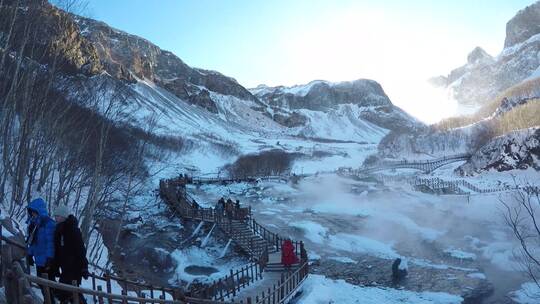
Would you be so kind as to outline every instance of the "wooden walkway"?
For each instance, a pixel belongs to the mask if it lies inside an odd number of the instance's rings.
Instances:
[[[61,290],[73,294],[73,304],[79,304],[79,293],[95,304],[144,304],[149,303],[176,304],[263,303],[287,303],[299,288],[309,273],[307,253],[302,242],[293,242],[296,254],[300,257],[300,263],[287,270],[280,265],[280,251],[283,238],[260,225],[253,219],[249,208],[242,208],[235,210],[233,215],[229,220],[222,212],[212,208],[196,208],[193,201],[185,191],[185,182],[174,180],[160,180],[160,195],[178,216],[189,219],[213,222],[249,256],[252,262],[236,270],[231,270],[230,274],[201,289],[190,291],[191,295],[187,296],[178,288],[154,286],[141,282],[137,282],[114,276],[107,273],[103,275],[90,274],[92,288],[83,288],[72,285],[60,283],[25,273],[24,269],[28,269],[25,258],[26,244],[3,236],[1,224],[0,231],[1,272],[8,304],[36,304],[40,303],[51,304],[47,296],[43,301],[35,292],[35,288],[42,289],[48,294],[55,290]],[[120,286],[121,292],[115,291],[113,286]]]
[[[376,164],[372,166],[362,167],[358,169],[354,170],[350,170],[342,173],[357,176],[363,176],[374,172],[391,169],[414,169],[429,173],[441,167],[451,163],[468,160],[472,156],[469,154],[455,154],[457,155],[447,156],[441,158],[418,161],[410,161],[406,160],[400,161],[384,161]]]
[[[281,264],[281,248],[284,238],[270,231],[258,223],[252,216],[250,208],[235,209],[230,218],[225,215],[224,211],[213,208],[201,208],[196,205],[193,200],[186,192],[187,181],[183,178],[168,180],[161,180],[160,185],[160,194],[163,200],[167,203],[177,216],[184,218],[215,223],[220,229],[246,253],[255,264],[240,271],[233,271],[225,277],[213,282],[209,287],[195,291],[196,296],[207,299],[224,301],[229,300],[239,303],[262,303],[263,299],[267,303],[286,303],[292,294],[298,289],[308,273],[308,258],[303,242],[292,241],[296,254],[299,258],[300,262],[289,269],[284,268]]]

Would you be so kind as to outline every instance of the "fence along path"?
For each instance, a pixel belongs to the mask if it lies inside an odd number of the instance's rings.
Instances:
[[[410,161],[406,160],[398,161],[384,161],[372,166],[359,168],[359,169],[351,171],[351,174],[358,175],[363,175],[371,173],[378,171],[390,169],[414,169],[429,173],[445,165],[456,162],[469,160],[471,156],[470,154],[455,154],[457,155],[447,156],[440,158],[427,160],[417,161]]]
[[[496,187],[482,188],[478,187],[464,179],[452,180],[448,181],[437,177],[422,178],[414,177],[392,176],[380,174],[377,174],[372,177],[382,182],[404,182],[409,184],[412,186],[425,186],[432,190],[438,191],[439,190],[450,190],[451,194],[464,195],[468,195],[476,193],[493,193],[521,189],[517,186],[512,187],[507,185],[500,187]],[[464,188],[470,190],[468,191],[464,190]]]
[[[187,194],[185,184],[191,182],[186,177],[160,181],[160,196],[170,207],[176,215],[184,218],[205,221],[214,223],[255,262],[236,271],[231,270],[230,274],[214,282],[210,286],[194,292],[199,297],[223,301],[229,299],[234,299],[241,303],[261,303],[257,299],[265,299],[266,303],[284,303],[296,291],[307,276],[309,271],[307,254],[303,242],[292,241],[296,255],[300,257],[300,261],[289,269],[285,269],[280,262],[280,251],[284,238],[260,225],[252,216],[250,208],[241,208],[235,211],[231,218],[226,217],[222,211],[214,208],[203,208],[197,207],[192,198]],[[272,300],[267,299],[269,287],[273,295]],[[248,295],[243,295],[243,291],[249,289]],[[256,286],[249,286],[256,282]],[[277,277],[275,273],[281,273]]]
[[[268,181],[281,182],[296,181],[302,178],[309,176],[309,174],[296,174],[291,174],[269,175],[260,175],[246,176],[235,178],[210,177],[199,176],[191,177],[185,177],[183,180],[187,183],[198,185],[207,184],[227,184],[245,182],[250,183],[254,183],[260,181]]]
[[[178,192],[172,187],[177,181],[160,181],[160,194],[177,214],[181,217],[214,222],[244,251],[249,255],[253,262],[234,271],[205,288],[193,291],[191,296],[185,296],[180,289],[152,285],[130,280],[105,273],[101,276],[94,273],[90,274],[91,288],[86,288],[65,284],[29,274],[25,258],[26,245],[6,237],[2,233],[3,228],[0,224],[1,273],[7,299],[9,304],[35,304],[40,303],[51,304],[47,296],[43,302],[35,293],[33,287],[42,288],[49,295],[54,289],[73,293],[74,304],[79,304],[78,294],[82,294],[94,304],[117,304],[143,304],[147,303],[172,304],[265,303],[285,303],[301,285],[309,272],[307,255],[302,242],[293,242],[296,254],[301,257],[299,263],[290,269],[280,269],[276,262],[283,238],[260,225],[253,219],[249,208],[241,208],[230,221],[219,212],[210,208],[194,208],[192,199],[184,192]],[[254,296],[241,297],[241,292],[257,281],[263,281],[273,270],[280,274],[278,280],[267,280],[257,288],[249,290]],[[121,287],[121,292],[112,287],[116,285]],[[274,289],[265,289],[270,285]],[[234,300],[240,298],[239,302]]]
[[[74,303],[79,304],[78,294],[82,294],[93,303],[100,304],[104,303],[141,304],[146,303],[179,304],[189,303],[200,304],[216,304],[221,302],[185,296],[179,289],[150,285],[107,274],[101,276],[94,273],[90,273],[91,288],[83,288],[72,285],[60,283],[32,275],[28,273],[29,268],[25,259],[26,245],[1,235],[1,262],[2,274],[7,302],[11,304],[34,304],[41,303],[50,304],[49,298],[45,297],[44,301],[36,296],[32,287],[42,288],[49,294],[55,289],[74,293]],[[113,284],[122,287],[120,293],[113,288]]]

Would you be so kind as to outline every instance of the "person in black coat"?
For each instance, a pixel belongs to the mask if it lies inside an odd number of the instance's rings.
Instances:
[[[78,224],[76,217],[70,214],[69,210],[64,206],[59,206],[54,213],[55,219],[57,223],[56,225],[54,241],[55,241],[55,249],[54,264],[60,271],[60,278],[59,282],[71,285],[74,280],[79,286],[83,278],[87,279],[89,275],[88,268],[88,261],[86,257],[86,250]],[[63,303],[69,303],[73,294],[68,293],[58,292],[57,297]],[[86,303],[81,294],[79,303]]]
[[[396,258],[393,263],[392,266],[392,281],[394,284],[398,284],[399,283],[406,277],[408,273],[406,269],[405,268],[403,269],[400,268],[400,265],[402,261],[400,258]]]

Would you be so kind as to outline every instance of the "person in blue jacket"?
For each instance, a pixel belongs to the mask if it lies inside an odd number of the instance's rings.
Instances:
[[[26,242],[28,247],[27,256],[28,265],[33,266],[35,263],[37,275],[41,277],[45,272],[50,280],[55,280],[56,267],[54,265],[54,237],[56,225],[53,219],[48,214],[45,200],[38,198],[30,202],[27,208],[28,214],[28,230]],[[55,303],[54,298],[51,292],[51,303]]]

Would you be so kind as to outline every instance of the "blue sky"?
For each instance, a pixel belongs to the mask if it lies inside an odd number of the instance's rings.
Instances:
[[[433,100],[439,98],[423,89],[427,78],[447,72],[465,63],[467,54],[476,46],[481,46],[494,56],[502,50],[505,34],[505,24],[520,9],[534,2],[530,0],[483,0],[469,1],[461,0],[445,1],[409,0],[350,1],[346,0],[322,1],[313,0],[281,1],[200,0],[196,1],[166,0],[154,1],[132,0],[90,0],[89,11],[90,17],[103,21],[119,29],[144,37],[166,50],[170,50],[191,66],[216,70],[233,77],[248,88],[263,83],[270,85],[291,85],[305,83],[317,78],[335,81],[370,78],[380,82],[394,103],[426,121],[439,119],[450,111],[443,107],[433,107],[432,111],[440,113],[426,114],[426,106],[445,102]]]

